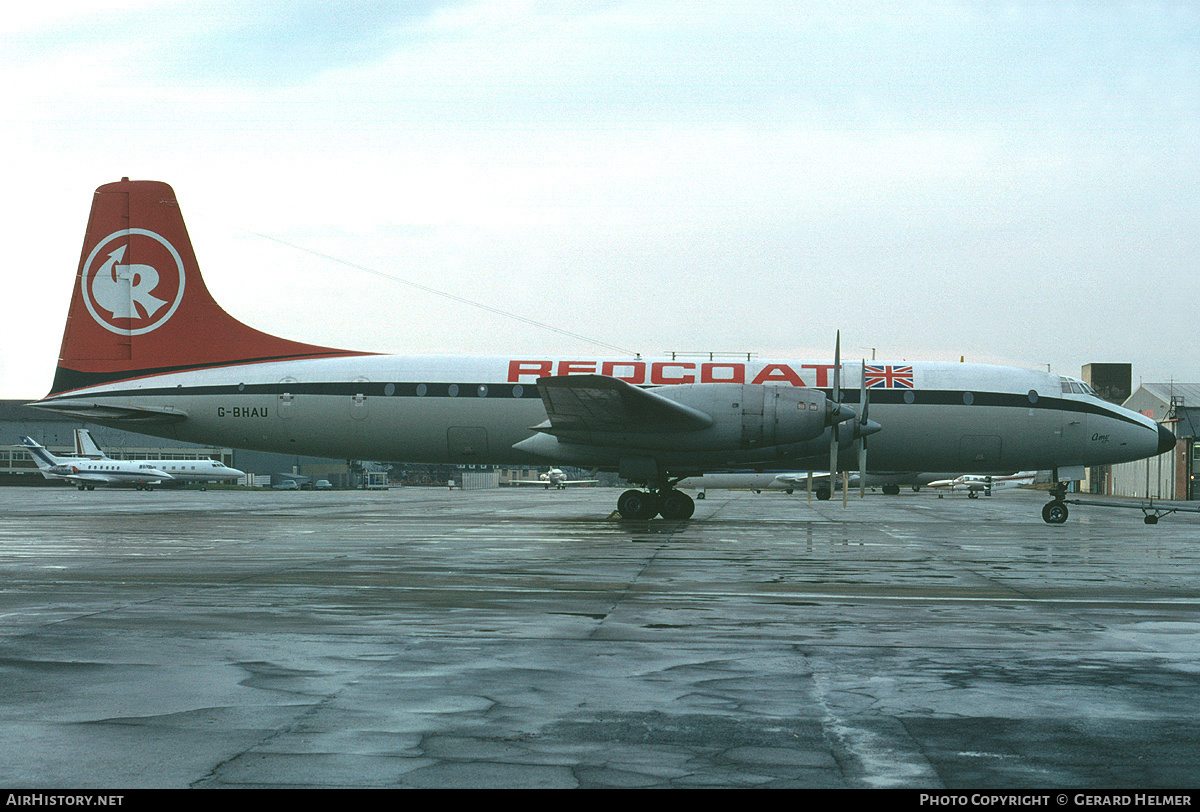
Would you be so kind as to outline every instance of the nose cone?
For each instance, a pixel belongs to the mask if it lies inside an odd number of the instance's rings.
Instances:
[[[1173,449],[1176,444],[1177,440],[1176,436],[1164,426],[1158,425],[1158,454],[1163,454]]]
[[[858,418],[856,412],[847,406],[830,402],[828,414],[828,425],[844,422],[853,419]]]
[[[856,427],[855,434],[858,437],[868,436],[876,433],[882,430],[882,425],[869,419],[865,421],[860,421],[855,424]]]

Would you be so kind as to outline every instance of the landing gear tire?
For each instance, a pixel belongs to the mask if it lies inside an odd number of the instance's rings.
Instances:
[[[1062,524],[1067,520],[1069,513],[1066,505],[1060,501],[1056,500],[1048,503],[1042,508],[1042,516],[1044,521],[1049,524]]]
[[[686,494],[676,490],[672,490],[662,496],[659,512],[664,520],[687,520],[693,515],[695,508],[693,500]]]
[[[636,490],[630,490],[623,493],[619,498],[617,504],[617,509],[623,518],[629,519],[646,520],[653,518],[659,511],[659,498],[654,494],[649,492]]]
[[[1156,525],[1160,518],[1156,515],[1146,515],[1144,518],[1144,523],[1147,525]]]
[[[831,490],[825,487],[821,487],[816,490],[816,495],[819,501],[828,501],[831,497]]]
[[[893,484],[891,485],[882,485],[882,492],[886,495],[899,495],[900,491],[900,486]]]

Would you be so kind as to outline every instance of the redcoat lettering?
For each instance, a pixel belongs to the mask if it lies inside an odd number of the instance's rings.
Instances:
[[[726,362],[719,363],[705,363],[701,365],[701,383],[745,383],[745,365],[740,363]],[[720,375],[715,374],[715,370],[728,370]]]
[[[677,377],[668,377],[664,370],[668,369],[691,370],[695,369],[695,364],[688,362],[654,362],[651,367],[651,383],[663,385],[688,384],[694,383],[696,377],[692,374],[682,374]]]
[[[751,384],[758,384],[780,382],[800,387],[805,385],[801,380],[798,374],[787,364],[767,364],[753,380]]]
[[[588,374],[595,373],[595,362],[579,361],[560,361],[557,375]]]
[[[677,361],[659,361],[650,363],[649,383],[660,385],[703,383],[725,383],[744,384],[747,377],[747,364],[737,362],[708,362],[700,364]],[[599,367],[599,374],[615,378],[634,385],[644,385],[647,381],[647,362],[639,360],[615,361],[562,360],[557,362],[557,375],[595,374]],[[540,377],[554,375],[555,362],[550,360],[509,360],[508,383],[529,383]],[[752,384],[785,384],[797,387],[809,386],[790,364],[773,363],[764,365],[753,378]],[[834,364],[802,364],[798,369],[814,371],[817,387],[828,387]]]
[[[542,377],[551,375],[553,365],[551,361],[527,361],[511,360],[509,366],[508,383],[519,383],[522,376]]]
[[[806,364],[801,366],[802,369],[814,369],[817,373],[817,387],[825,387],[830,385],[829,378],[829,371],[833,369],[835,365],[831,364],[823,365],[818,365]]]
[[[645,362],[641,361],[620,362],[606,361],[602,363],[601,374],[610,377],[614,377],[631,384],[637,385],[645,383]],[[616,374],[618,370],[629,370],[628,374],[624,376]]]

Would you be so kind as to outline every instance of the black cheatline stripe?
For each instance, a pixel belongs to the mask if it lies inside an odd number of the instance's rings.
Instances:
[[[50,396],[41,402],[48,405],[57,400],[164,396],[261,395],[278,396],[286,394],[297,395],[353,396],[358,395],[381,398],[443,398],[447,397],[489,399],[540,399],[536,385],[528,384],[461,382],[370,382],[282,383],[143,388],[95,393],[69,393]]]
[[[460,383],[389,382],[350,382],[245,384],[137,389],[88,394],[51,396],[42,402],[50,406],[58,398],[69,399],[75,397],[94,399],[155,396],[317,395],[352,397],[356,395],[379,398],[422,398],[537,399],[541,397],[535,384],[464,382]],[[967,405],[1072,412],[1110,417],[1139,426],[1143,425],[1132,417],[1094,403],[1043,396],[1032,402],[1027,394],[1003,393],[969,390],[885,390],[871,389],[870,400],[876,404],[962,406]],[[841,402],[850,405],[858,405],[859,390],[844,390]],[[903,397],[911,392],[913,403],[907,403]],[[971,395],[972,404],[964,402],[967,394]],[[828,397],[832,390],[822,389]]]
[[[1040,395],[1032,402],[1027,394],[1001,393],[972,390],[905,390],[895,389],[883,390],[871,389],[868,401],[874,404],[967,406],[984,406],[1074,412],[1082,414],[1093,414],[1117,419],[1138,426],[1143,425],[1132,417],[1094,403]],[[858,405],[859,390],[843,390],[841,403]],[[910,403],[903,398],[910,392],[914,398]],[[968,393],[971,397],[971,403],[965,402]],[[823,390],[828,397],[833,390]]]

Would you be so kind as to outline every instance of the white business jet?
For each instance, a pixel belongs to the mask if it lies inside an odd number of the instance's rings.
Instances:
[[[244,472],[210,459],[201,458],[197,459],[148,459],[139,461],[171,474],[172,484],[227,482],[235,481],[245,476]],[[98,460],[112,460],[98,445],[87,429],[75,429],[75,452],[77,457]]]
[[[140,490],[151,490],[155,486],[171,480],[172,475],[144,461],[125,461],[84,457],[59,457],[50,453],[45,447],[26,436],[21,436],[22,445],[34,459],[45,479],[62,479],[74,483],[79,490],[94,490],[96,486],[132,486]]]
[[[53,387],[35,406],[100,424],[202,444],[337,458],[525,466],[564,465],[611,471],[644,487],[623,493],[616,505],[623,518],[687,519],[695,509],[691,497],[674,487],[682,478],[712,471],[757,469],[842,471],[863,461],[869,436],[872,470],[984,472],[1023,469],[1053,470],[1067,481],[1083,466],[1134,460],[1161,452],[1176,439],[1150,419],[1106,402],[1047,372],[975,364],[867,362],[842,367],[838,350],[831,360],[708,360],[548,357],[532,352],[500,357],[391,356],[305,344],[262,333],[232,318],[216,303],[204,284],[174,191],[164,182],[122,180],[96,190]],[[1066,521],[1065,487],[1057,487],[1042,516],[1051,523]]]

